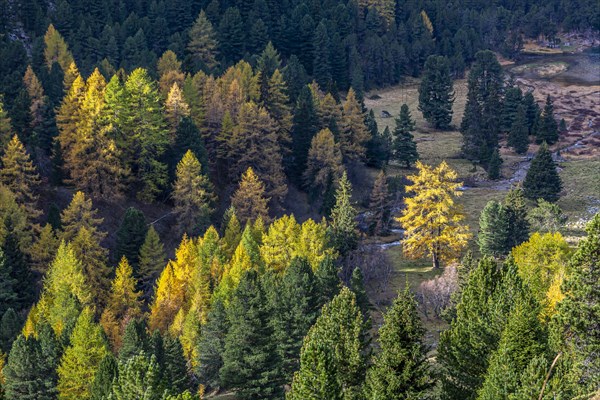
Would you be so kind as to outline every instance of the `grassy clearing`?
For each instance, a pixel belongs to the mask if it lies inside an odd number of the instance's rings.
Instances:
[[[567,234],[577,236],[583,235],[585,226],[585,222],[589,220],[595,213],[600,212],[600,160],[571,160],[561,164],[562,168],[560,174],[563,184],[563,192],[558,204],[568,217],[567,225],[568,229]]]

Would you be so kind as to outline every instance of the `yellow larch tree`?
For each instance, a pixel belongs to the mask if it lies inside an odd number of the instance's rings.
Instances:
[[[413,184],[406,186],[406,193],[413,196],[405,199],[406,206],[401,215],[397,220],[405,230],[402,243],[404,255],[412,259],[417,259],[426,256],[432,257],[433,268],[439,268],[441,262],[446,262],[457,258],[468,242],[471,235],[467,226],[462,224],[465,216],[454,200],[462,194],[458,189],[463,185],[457,181],[458,174],[448,166],[445,160],[435,168],[417,161],[418,174],[407,177]]]
[[[127,259],[123,256],[116,270],[116,275],[112,283],[107,305],[101,316],[100,321],[111,343],[113,350],[118,351],[121,345],[125,327],[131,319],[139,318],[142,314],[142,309],[141,292],[135,290],[137,283],[133,275],[133,270]]]
[[[174,141],[177,129],[182,119],[190,116],[190,108],[185,99],[178,83],[174,81],[169,91],[165,105],[165,114],[169,127],[169,131],[171,140]]]
[[[363,112],[354,90],[350,88],[346,99],[343,105],[343,114],[340,129],[340,142],[342,153],[344,160],[359,160],[364,158],[366,150],[365,145],[370,140],[370,135],[365,124]]]
[[[315,273],[323,260],[328,257],[336,257],[335,250],[328,245],[327,228],[327,224],[324,218],[319,224],[312,219],[308,219],[302,224],[295,251],[295,256],[301,257],[307,260]]]
[[[274,221],[269,227],[267,233],[263,238],[262,244],[260,247],[260,253],[265,262],[266,267],[272,269],[277,272],[283,272],[290,263],[295,254],[295,249],[301,229],[300,225],[296,221],[293,215],[286,215]]]
[[[53,63],[57,62],[64,71],[68,71],[67,70],[73,61],[73,57],[66,43],[60,33],[56,30],[52,24],[50,24],[45,34],[44,39],[45,45],[44,54],[47,68],[50,69]]]
[[[232,205],[241,224],[245,224],[246,222],[256,220],[257,218],[268,219],[268,204],[269,198],[266,197],[265,188],[264,184],[255,173],[250,166],[243,175],[238,188],[232,197],[231,201]]]

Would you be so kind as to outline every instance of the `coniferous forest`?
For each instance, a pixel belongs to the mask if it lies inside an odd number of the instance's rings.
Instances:
[[[599,105],[578,109],[581,121],[566,114],[561,93],[544,93],[506,72],[533,47],[553,50],[574,36],[599,44],[600,12],[596,1],[296,0],[97,0],[0,0],[0,400],[194,400],[207,399],[370,400],[415,399],[539,400],[596,399],[600,392],[600,153],[572,153],[581,146],[598,147]],[[591,181],[591,204],[571,201],[574,192],[588,185],[573,179],[573,156]],[[401,87],[403,95],[389,112],[372,106],[383,94]],[[590,132],[568,142],[586,115]],[[473,187],[488,190],[473,207]],[[456,154],[437,153],[456,144]],[[566,222],[583,213],[577,225]]]

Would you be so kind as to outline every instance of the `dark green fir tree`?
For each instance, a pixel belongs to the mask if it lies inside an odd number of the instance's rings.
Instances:
[[[543,143],[540,147],[537,154],[532,161],[524,181],[523,186],[525,196],[532,201],[541,198],[549,202],[555,202],[559,199],[562,188],[562,183],[551,154],[546,143]]]
[[[447,58],[443,56],[429,56],[424,66],[422,79],[419,88],[419,109],[423,114],[424,118],[437,129],[448,130],[452,120],[452,108],[455,97],[453,90],[453,84],[449,68],[449,64]]]
[[[407,168],[410,168],[411,165],[419,159],[417,148],[412,132],[415,128],[415,123],[411,116],[408,106],[404,103],[401,107],[399,116],[395,121],[396,126],[393,132],[393,154],[396,161]]]

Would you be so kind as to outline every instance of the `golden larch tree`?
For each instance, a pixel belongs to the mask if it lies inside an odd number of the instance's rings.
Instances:
[[[264,220],[268,220],[268,199],[265,194],[265,185],[254,172],[252,168],[248,168],[243,175],[238,188],[232,197],[231,203],[235,210],[237,218],[242,225],[249,221],[253,221],[260,217]]]
[[[463,185],[457,181],[457,173],[448,166],[445,161],[436,167],[417,162],[418,175],[407,176],[413,184],[406,186],[406,193],[414,195],[405,199],[406,206],[401,215],[397,220],[404,227],[403,252],[408,258],[415,259],[427,256],[432,257],[433,268],[439,268],[441,261],[445,262],[457,258],[460,252],[466,246],[471,235],[467,226],[462,224],[464,215],[454,200],[462,194],[458,189]]]
[[[340,143],[343,156],[345,160],[359,160],[364,158],[366,150],[365,146],[367,141],[371,138],[364,121],[364,116],[361,105],[358,100],[354,90],[350,87],[346,100],[343,105],[343,115],[340,128]]]

